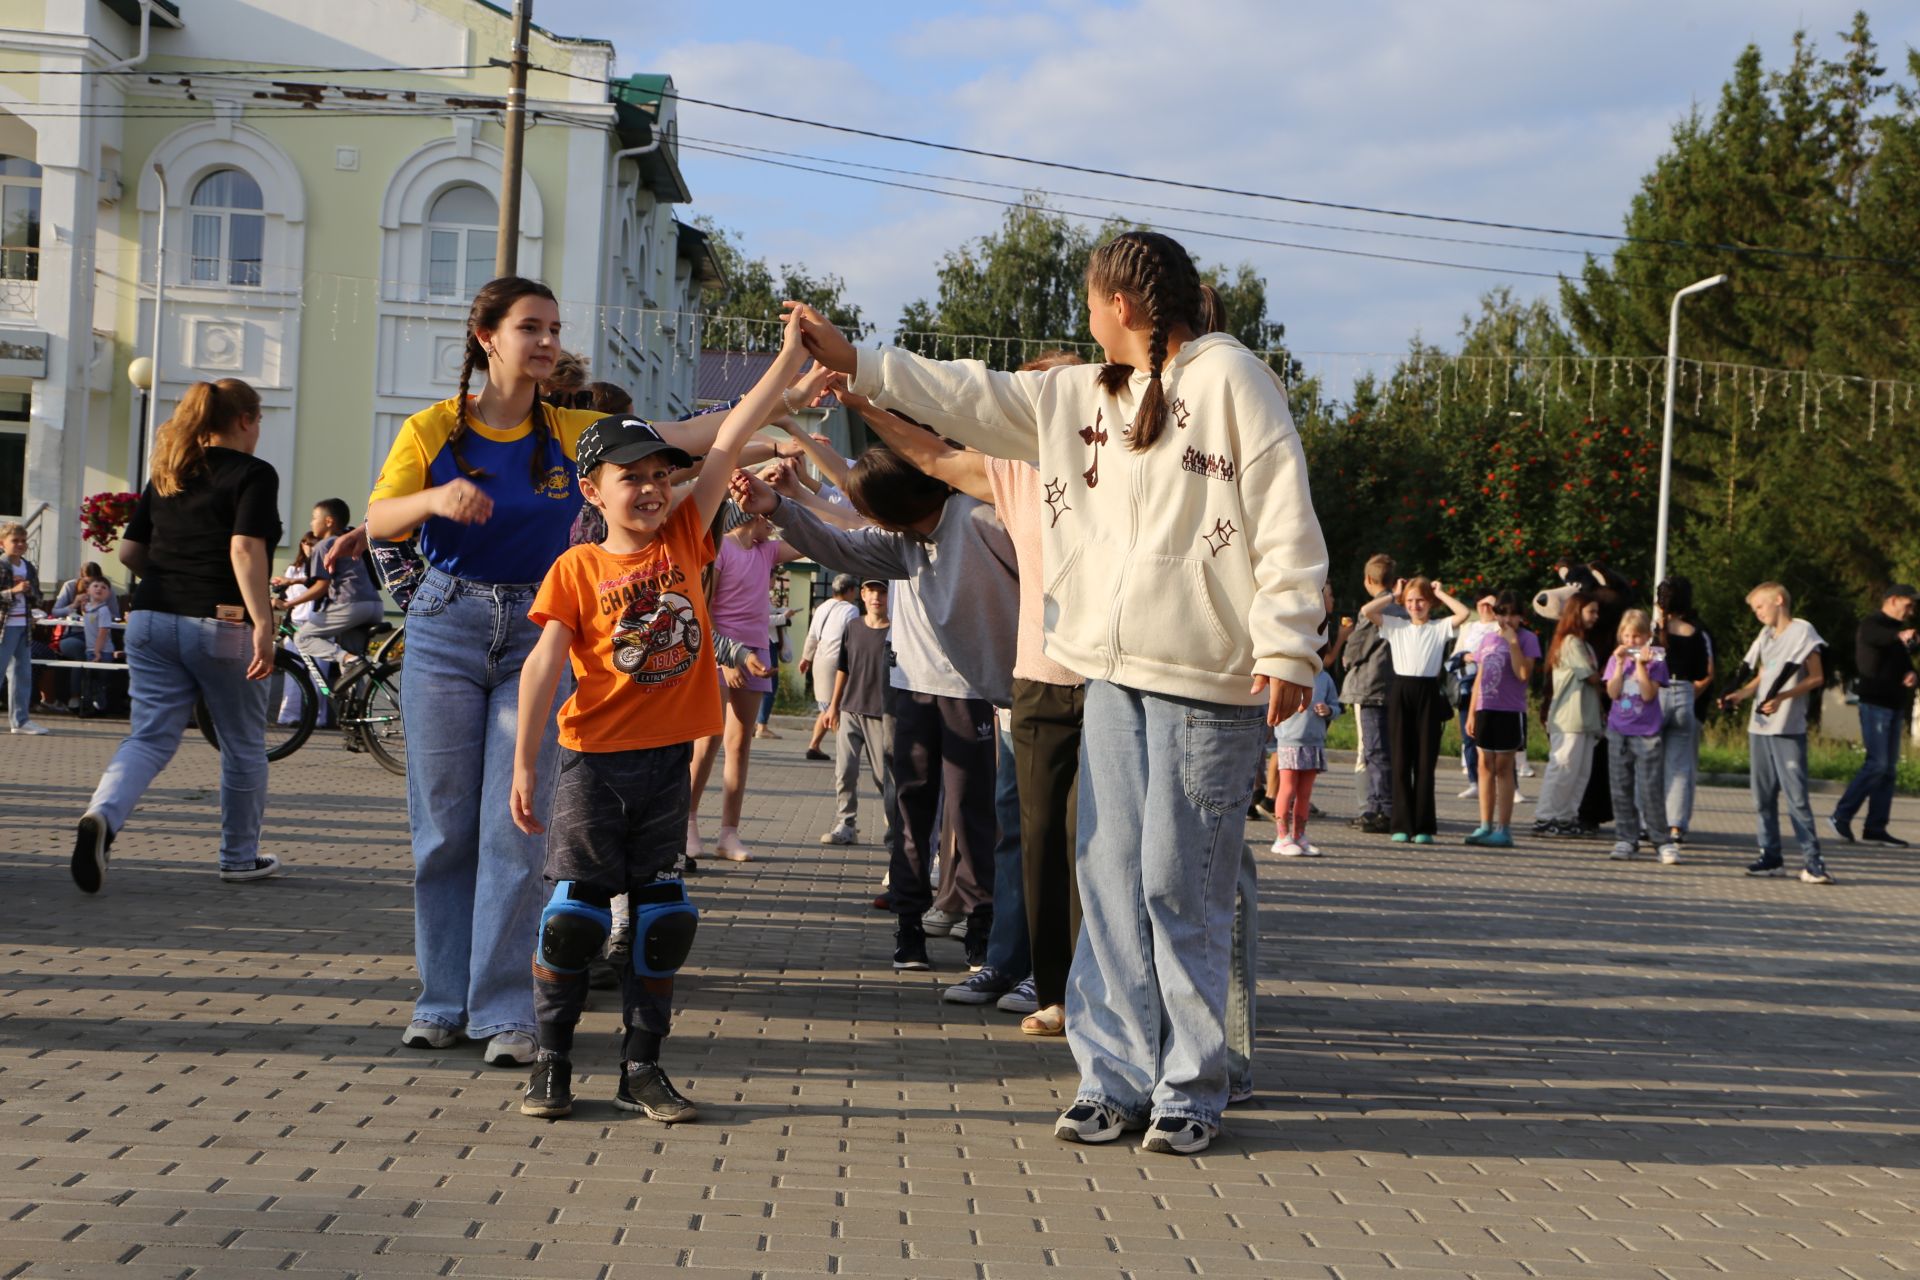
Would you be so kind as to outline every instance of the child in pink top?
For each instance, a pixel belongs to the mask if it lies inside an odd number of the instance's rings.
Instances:
[[[773,689],[773,675],[754,676],[737,667],[719,667],[726,715],[723,736],[697,741],[692,762],[692,799],[688,816],[685,870],[694,871],[704,850],[698,827],[698,810],[716,758],[724,745],[722,821],[714,852],[735,863],[752,860],[738,833],[749,766],[753,727],[763,696]],[[772,669],[769,594],[773,571],[778,566],[800,558],[800,551],[772,538],[772,526],[765,517],[756,517],[719,539],[710,608],[713,629],[720,636],[740,642]]]

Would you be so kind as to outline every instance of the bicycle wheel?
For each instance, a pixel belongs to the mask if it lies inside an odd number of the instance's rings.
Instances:
[[[366,675],[356,688],[363,694],[354,724],[368,753],[389,772],[404,777],[406,773],[405,733],[400,700],[401,664],[395,660],[379,664]]]
[[[282,649],[276,651],[273,674],[267,680],[266,740],[268,761],[284,759],[299,749],[311,735],[318,716],[319,700],[310,675],[297,655]],[[218,749],[219,743],[211,714],[202,698],[195,706],[195,720],[207,741]]]

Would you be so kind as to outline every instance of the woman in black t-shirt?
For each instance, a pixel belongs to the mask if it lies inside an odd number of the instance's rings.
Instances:
[[[191,386],[158,434],[151,475],[117,551],[121,562],[142,577],[132,597],[125,642],[132,702],[130,734],[120,745],[79,821],[70,870],[84,892],[98,892],[104,883],[108,849],[146,789],[175,753],[196,702],[203,699],[213,719],[222,755],[220,876],[233,882],[279,875],[281,862],[258,851],[267,791],[266,728],[267,677],[273,670],[275,620],[269,597],[270,550],[281,540],[277,474],[269,464],[252,456],[261,432],[260,397],[242,380],[225,379]]]
[[[1700,729],[1695,704],[1711,687],[1714,677],[1714,655],[1711,637],[1695,615],[1690,579],[1676,576],[1659,582],[1656,592],[1656,642],[1664,651],[1670,679],[1661,691],[1669,837],[1678,843],[1689,829],[1695,791]]]

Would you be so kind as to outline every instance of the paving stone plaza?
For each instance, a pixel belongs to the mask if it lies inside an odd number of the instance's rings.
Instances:
[[[1021,1036],[1011,1015],[939,1001],[965,970],[959,943],[936,938],[934,974],[893,974],[889,918],[871,910],[884,858],[877,844],[820,847],[831,813],[828,766],[803,762],[798,730],[757,746],[744,834],[764,860],[704,873],[693,886],[705,913],[665,1061],[704,1118],[672,1130],[614,1108],[617,1002],[599,992],[576,1049],[576,1115],[553,1124],[517,1113],[524,1072],[485,1068],[476,1045],[430,1054],[399,1046],[414,991],[405,784],[325,736],[274,769],[266,848],[291,864],[284,880],[226,886],[213,874],[217,753],[192,737],[117,843],[106,893],[85,898],[65,870],[72,824],[125,723],[59,721],[54,737],[0,741],[0,1278],[536,1277],[613,1280],[685,1270],[698,1277],[1314,1277],[1842,1278],[1920,1273],[1920,852],[1829,848],[1836,887],[1742,876],[1753,838],[1746,792],[1707,788],[1685,865],[1611,864],[1602,844],[1526,841],[1514,851],[1465,849],[1466,802],[1443,801],[1442,844],[1421,849],[1318,824],[1319,861],[1262,858],[1259,1094],[1196,1159],[1057,1143],[1049,1125],[1077,1084],[1065,1042]],[[1354,776],[1341,757],[1314,796],[1331,815],[1352,813]],[[1920,804],[1902,799],[1893,827],[1920,837]],[[879,830],[868,795],[863,836]]]

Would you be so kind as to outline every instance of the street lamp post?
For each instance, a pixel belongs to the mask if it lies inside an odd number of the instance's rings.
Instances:
[[[140,391],[139,427],[136,436],[136,461],[130,479],[136,488],[144,488],[147,465],[147,429],[150,401],[153,385],[154,363],[149,356],[138,356],[130,362],[126,371],[130,384]]]
[[[1720,274],[1688,285],[1673,296],[1670,314],[1670,331],[1666,362],[1666,378],[1654,572],[1654,587],[1665,578],[1668,544],[1674,409],[1675,402],[1680,303],[1687,296],[1714,288],[1726,282],[1729,276]]]

